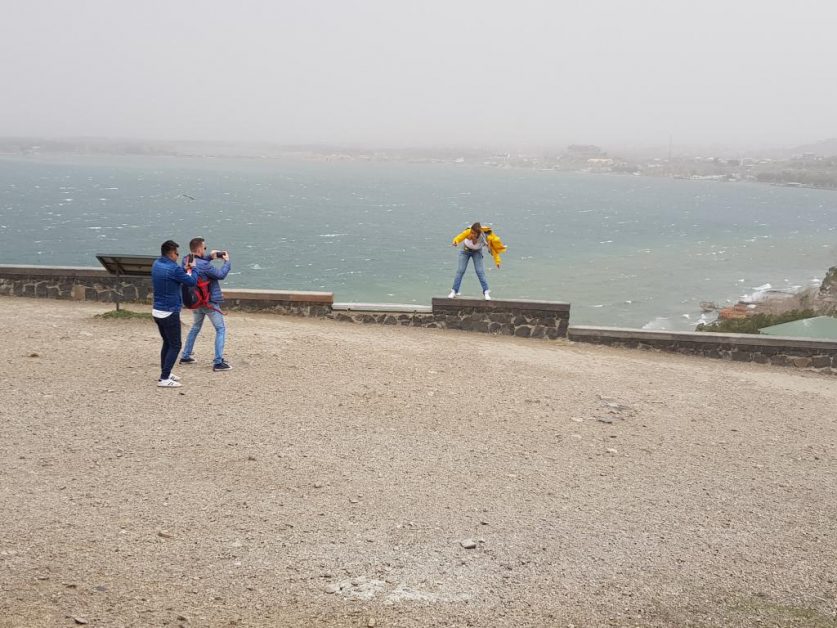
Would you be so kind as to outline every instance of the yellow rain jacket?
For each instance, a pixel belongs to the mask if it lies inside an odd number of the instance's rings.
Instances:
[[[506,251],[507,247],[503,244],[499,237],[494,233],[492,228],[487,226],[483,226],[482,231],[485,235],[488,248],[493,258],[496,265],[499,266],[501,262],[500,254]],[[471,234],[471,229],[469,228],[462,232],[453,239],[453,244],[458,245]]]

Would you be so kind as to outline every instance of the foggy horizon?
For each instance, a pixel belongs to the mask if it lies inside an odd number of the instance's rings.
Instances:
[[[0,27],[8,52],[0,61],[6,96],[0,106],[0,136],[355,146],[388,148],[459,147],[551,147],[592,143],[612,148],[678,146],[776,147],[810,143],[837,137],[837,71],[832,63],[837,47],[831,31],[837,20],[837,6],[812,0],[802,0],[790,10],[784,2],[741,0],[733,5],[713,0],[697,7],[682,0],[649,0],[640,9],[612,1],[589,4],[528,1],[510,8],[472,1],[395,6],[379,0],[305,5],[252,1],[234,6],[216,1],[169,4],[157,0],[137,6],[90,0],[72,3],[3,1],[8,17]]]

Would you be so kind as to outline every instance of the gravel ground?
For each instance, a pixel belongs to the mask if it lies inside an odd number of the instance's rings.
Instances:
[[[837,378],[788,369],[589,346],[433,330],[358,325],[263,315],[229,315],[228,373],[211,373],[211,326],[199,338],[198,365],[179,367],[183,389],[157,389],[159,339],[152,321],[94,319],[109,306],[0,297],[3,375],[0,388],[0,625],[5,626],[383,626],[708,626],[837,625]]]

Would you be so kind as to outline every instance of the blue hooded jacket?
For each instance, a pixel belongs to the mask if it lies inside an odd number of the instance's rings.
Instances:
[[[157,259],[152,266],[153,309],[171,312],[179,312],[182,307],[182,299],[181,284],[195,286],[197,282],[197,275],[189,275],[174,261],[164,256]]]

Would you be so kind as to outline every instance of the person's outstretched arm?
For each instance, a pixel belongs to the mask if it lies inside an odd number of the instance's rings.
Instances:
[[[219,258],[224,260],[224,263],[221,268],[217,268],[210,263],[203,265],[202,272],[211,279],[222,280],[227,276],[231,268],[229,253],[227,253]]]
[[[469,236],[471,231],[470,228],[468,228],[455,237],[452,242],[452,246],[456,246]]]
[[[181,266],[176,266],[174,280],[180,283],[185,284],[191,286],[195,286],[197,282],[197,273],[193,272],[190,274],[185,271]]]

